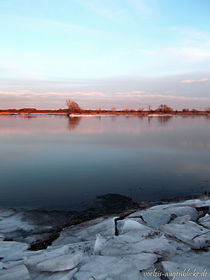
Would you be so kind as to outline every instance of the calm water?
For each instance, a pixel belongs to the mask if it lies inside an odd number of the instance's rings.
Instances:
[[[84,207],[98,195],[111,192],[131,196],[135,201],[150,200],[156,200],[191,194],[195,194],[210,190],[210,118],[204,117],[155,117],[151,118],[145,117],[141,118],[135,117],[102,117],[76,118],[70,119],[64,116],[40,116],[32,117],[10,116],[0,116],[0,206],[17,207],[37,207],[53,209],[80,209]]]

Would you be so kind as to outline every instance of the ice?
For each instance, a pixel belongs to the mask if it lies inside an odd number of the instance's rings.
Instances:
[[[125,219],[124,222],[122,229],[122,233],[123,231],[124,233],[130,231],[137,231],[135,230],[141,231],[141,230],[146,228],[145,226],[138,222],[134,220],[130,219]],[[147,229],[149,229],[148,226]]]
[[[171,224],[163,225],[161,228],[165,233],[172,237],[174,237],[191,246],[192,248],[197,249],[205,248],[209,246],[210,244],[210,230],[208,230],[201,226],[191,221],[181,224]]]
[[[123,235],[114,238],[108,241],[106,246],[101,250],[101,254],[103,255],[112,256],[121,256],[137,254],[142,253],[154,253],[158,254],[162,256],[166,256],[175,253],[175,248],[171,245],[169,240],[168,240],[163,236],[155,238],[149,238],[141,240],[138,242],[131,242],[128,235],[123,237]]]
[[[31,273],[32,277],[32,279],[37,280],[72,280],[72,278],[74,275],[78,270],[78,268],[76,268],[69,271],[59,272],[50,273],[48,272],[41,272],[43,273],[37,272],[33,272]]]
[[[181,224],[188,222],[192,219],[191,218],[189,215],[184,215],[186,216],[180,216],[171,221],[170,223],[174,223]]]
[[[180,205],[187,205],[195,208],[210,207],[210,199],[191,199],[193,200],[188,200],[181,202],[177,203]]]
[[[19,242],[9,241],[0,241],[0,258],[3,258],[5,262],[6,261],[13,260],[18,260],[23,258],[23,252],[27,250],[28,248],[28,244]]]
[[[21,264],[23,265],[18,265],[8,269],[1,269],[0,272],[0,279],[3,280],[30,280],[31,278],[27,269],[25,265]]]
[[[135,280],[139,280],[140,273],[136,266],[132,262],[127,259],[120,258],[107,256],[94,256],[89,258],[89,261],[80,268],[79,272],[77,272],[74,276],[75,280],[95,280],[93,279],[101,280],[105,280],[110,279],[115,280],[126,280],[130,279]]]
[[[23,233],[23,240],[31,243],[40,236],[49,238],[51,223],[46,224],[42,223],[40,229],[35,222],[39,219],[34,216],[35,225],[30,220],[30,215],[12,210],[0,210],[0,279],[7,280],[72,280],[134,280],[159,279],[152,276],[148,278],[144,275],[144,271],[153,271],[160,261],[165,272],[175,272],[183,270],[184,268],[202,270],[206,269],[210,274],[210,251],[193,249],[206,249],[210,244],[210,232],[209,227],[210,215],[208,214],[198,220],[198,210],[207,212],[210,200],[202,200],[196,199],[192,200],[158,205],[142,210],[136,211],[127,217],[118,219],[115,224],[115,217],[102,217],[63,229],[58,239],[45,249],[37,251],[27,250],[29,245],[23,242],[11,241],[4,241],[13,230],[20,238]],[[118,236],[114,234],[117,226]],[[177,279],[186,279],[182,277]]]
[[[67,245],[63,246],[57,247],[49,247],[48,249],[44,250],[37,251],[35,252],[30,252],[32,251],[27,252],[25,259],[25,263],[29,266],[32,267],[36,267],[37,264],[48,259],[55,259],[56,257],[68,254],[70,251],[69,246]]]
[[[4,265],[1,261],[0,263],[0,269],[1,271],[4,267]]]
[[[186,250],[185,249],[180,252],[180,253],[169,257],[168,260],[171,261],[179,263],[190,263],[194,265],[200,265],[206,268],[210,269],[210,261],[209,263],[210,257],[210,251],[195,251],[190,249]]]
[[[155,235],[160,232],[149,227],[144,224],[141,223],[141,219],[140,222],[138,220],[134,220],[134,218],[124,218],[126,219],[117,222],[117,226],[119,234],[124,236],[128,236],[129,240],[135,242],[133,241],[137,241],[137,242],[146,237],[151,235],[151,236]]]
[[[113,236],[115,232],[114,225],[114,218],[99,218],[94,220],[77,225],[66,228],[62,231],[59,238],[53,242],[53,245],[68,244],[70,243],[95,240],[96,236],[96,234],[100,233],[104,236]]]
[[[19,230],[29,231],[35,228],[33,224],[23,220],[23,215],[20,213],[16,213],[12,210],[8,209],[9,210],[4,210],[4,209],[0,211],[0,233],[7,233]]]
[[[210,229],[210,215],[208,214],[206,214],[206,215],[198,220],[199,223],[205,227]]]
[[[1,234],[0,235],[0,241],[3,241],[5,239],[5,235]]]
[[[138,280],[145,279],[140,272],[149,268],[154,266],[152,265],[158,260],[158,256],[154,254],[141,253],[141,254],[127,256],[121,257],[116,257],[100,256],[90,257],[87,263],[82,266],[81,267],[78,273],[75,274],[75,280],[97,279],[98,280],[106,280],[110,279],[115,280],[129,280],[127,279]]]
[[[181,216],[188,215],[190,216],[192,221],[196,221],[198,217],[198,212],[193,208],[189,206],[182,206],[172,207],[167,205],[164,207],[153,207],[141,212],[141,217],[142,215],[143,219],[147,224],[149,226],[153,228],[159,229],[161,225],[163,225],[169,222],[173,217],[177,217]]]
[[[209,275],[210,271],[210,270],[205,268],[205,267],[197,265],[198,264],[184,263],[182,264],[174,262],[168,261],[163,261],[162,264],[165,275],[167,278],[168,279],[173,279],[171,280],[177,279],[175,280],[188,279],[190,280],[195,279],[200,280],[207,279],[206,277]]]
[[[99,234],[96,235],[96,240],[94,246],[94,252],[96,253],[100,253],[102,249],[106,246],[107,240]]]
[[[158,260],[159,256],[157,254],[149,253],[139,253],[141,254],[130,255],[122,258],[125,260],[129,261],[136,266],[139,271],[141,270],[145,270],[152,267],[154,263]]]
[[[54,258],[50,258],[40,262],[36,264],[35,269],[39,271],[52,272],[64,271],[73,269],[74,268],[79,264],[82,259],[83,255],[81,252],[79,252],[72,254],[72,253],[60,256],[58,256]]]
[[[35,252],[28,252],[25,256],[24,263],[31,269],[36,271],[51,272],[56,272],[70,270],[74,268],[79,264],[83,257],[83,248],[81,248],[80,244],[76,244],[76,245],[72,247],[71,244],[70,245],[66,245],[58,247],[51,246],[45,250],[43,250]]]

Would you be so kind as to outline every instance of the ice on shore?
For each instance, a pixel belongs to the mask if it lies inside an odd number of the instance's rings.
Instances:
[[[0,279],[3,280],[30,280],[31,278],[29,273],[25,265],[21,264],[22,265],[19,265],[12,267],[8,269],[0,269]]]
[[[102,249],[106,246],[107,242],[107,241],[103,236],[102,238],[101,234],[96,234],[96,240],[94,246],[94,251],[96,254],[101,252]]]
[[[70,243],[89,241],[94,241],[95,243],[96,234],[100,234],[103,236],[113,236],[115,232],[114,223],[115,216],[110,218],[99,218],[73,226],[66,228],[62,231],[58,239],[53,242],[53,245],[69,244]]]
[[[76,268],[69,271],[57,272],[52,273],[46,272],[40,273],[42,274],[35,272],[31,272],[31,279],[38,280],[73,280],[73,278],[72,278],[74,275],[78,270],[78,268]]]
[[[200,224],[209,229],[210,229],[210,215],[208,214],[206,214],[206,215],[198,220],[199,224]]]
[[[210,270],[203,266],[196,264],[196,267],[195,264],[187,263],[182,263],[184,264],[167,261],[163,261],[162,264],[164,272],[164,275],[170,280],[174,280],[189,279],[189,280],[193,279],[202,280],[207,279],[207,276],[210,275]]]
[[[37,263],[35,267],[36,270],[41,271],[50,272],[54,272],[65,271],[70,270],[74,268],[79,264],[82,259],[83,255],[81,252],[76,252],[78,253],[71,253],[59,256],[53,257],[55,258],[50,258]]]
[[[35,251],[28,250],[29,245],[25,242],[9,241],[4,241],[9,233],[19,230],[28,230],[35,225],[29,221],[25,221],[13,210],[0,210],[0,246],[0,280],[6,280],[76,280],[131,280],[161,279],[156,277],[146,277],[143,272],[154,271],[158,266],[163,273],[167,273],[169,279],[173,279],[171,275],[176,272],[181,272],[185,269],[198,271],[210,273],[210,266],[209,262],[210,254],[209,248],[210,244],[209,215],[210,200],[195,199],[187,201],[157,205],[146,209],[138,210],[124,218],[112,217],[103,217],[65,228],[60,232],[60,236],[46,249]],[[182,276],[174,279],[193,279]],[[8,222],[8,226],[6,226],[5,218]],[[197,279],[205,279],[204,277]]]
[[[18,260],[23,258],[22,257],[24,253],[28,248],[28,244],[12,241],[0,241],[0,260],[2,257],[4,261]]]
[[[162,206],[164,205],[158,205],[142,211],[139,211],[130,215],[130,217],[135,217],[135,215],[138,216],[142,217],[146,224],[151,227],[156,229],[160,228],[160,226],[165,224],[169,222],[172,219],[176,217],[185,216],[183,215],[188,215],[192,221],[196,221],[198,217],[198,213],[195,208],[194,208],[190,206],[172,206],[168,205]]]
[[[137,280],[139,279],[139,270],[135,264],[131,259],[119,257],[105,256],[92,256],[86,264],[84,264],[74,276],[75,280],[98,279],[96,280],[114,279],[119,279],[124,280],[128,279]]]
[[[116,237],[110,240],[109,241],[105,247],[101,250],[101,255],[117,256],[136,255],[134,254],[145,253],[152,253],[157,254],[160,256],[165,256],[170,255],[175,253],[175,249],[174,247],[170,245],[170,241],[166,238],[163,236],[155,238],[146,238],[137,242],[131,242],[129,239],[129,235],[124,236],[126,237],[122,236]]]
[[[192,221],[191,221],[181,224],[168,224],[161,226],[161,230],[167,234],[172,237],[174,237],[183,242],[189,245],[193,248],[195,249],[199,249],[206,248],[210,246],[210,230],[208,230]]]

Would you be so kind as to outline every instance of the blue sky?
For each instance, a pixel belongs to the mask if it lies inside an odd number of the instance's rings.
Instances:
[[[192,106],[202,108],[210,104],[210,0],[204,0],[104,0],[0,0],[0,107],[22,107],[26,106],[56,108],[65,106],[65,98],[70,97],[80,102],[83,107],[129,107],[145,107],[149,104],[156,105],[163,102],[177,107]]]

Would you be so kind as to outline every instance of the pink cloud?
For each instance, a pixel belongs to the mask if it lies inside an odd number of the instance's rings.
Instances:
[[[198,81],[200,82],[208,82],[210,80],[207,78],[203,78]]]
[[[26,95],[28,96],[32,94],[33,92],[30,90],[19,90],[15,91],[0,91],[0,95],[15,96],[22,96]]]
[[[34,92],[30,90],[19,90],[15,91],[0,91],[0,95],[15,96],[20,96],[24,97],[26,96],[42,97],[53,96],[62,97],[75,96],[73,97],[79,96],[96,97],[96,96],[100,97],[104,97],[106,95],[102,92],[66,92],[62,93],[58,92]]]
[[[182,80],[181,83],[185,83],[188,84],[193,83],[197,83],[208,82],[209,80],[209,78],[202,78],[198,80]]]
[[[145,92],[143,91],[135,90],[137,91],[131,91],[128,93],[135,94],[141,94]]]
[[[74,95],[85,96],[89,96],[91,97],[96,96],[103,97],[106,95],[102,92],[75,92]]]

